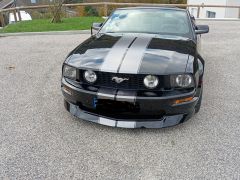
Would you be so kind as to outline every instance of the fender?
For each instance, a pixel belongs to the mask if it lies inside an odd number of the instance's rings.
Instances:
[[[198,60],[202,63],[203,67],[203,72],[200,74],[203,75],[204,74],[205,66],[205,62],[201,55],[199,54],[197,54],[197,56]]]

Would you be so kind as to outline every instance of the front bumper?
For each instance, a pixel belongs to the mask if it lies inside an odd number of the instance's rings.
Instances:
[[[117,98],[109,94],[105,94],[96,92],[88,91],[76,87],[69,83],[63,78],[62,81],[62,90],[65,100],[65,107],[70,113],[79,118],[85,120],[93,122],[100,124],[114,127],[131,128],[160,128],[172,126],[179,124],[187,120],[194,114],[195,110],[195,106],[198,100],[198,98],[195,91],[190,93],[184,94],[180,96],[160,97],[150,98],[152,97],[135,97],[127,95],[118,96]],[[94,100],[99,99],[113,99],[119,101],[133,103],[139,105],[139,111],[135,113],[138,116],[133,116],[134,113],[129,113],[129,118],[121,118],[117,112],[114,116],[114,113],[109,116],[105,114],[100,114],[88,109],[94,109]],[[175,100],[181,98],[192,97],[194,96],[193,100],[180,104],[176,105],[172,103]],[[157,112],[164,112],[164,114],[160,114]],[[146,113],[152,115],[144,116]],[[142,113],[145,118],[141,118]],[[82,108],[83,106],[88,108]]]

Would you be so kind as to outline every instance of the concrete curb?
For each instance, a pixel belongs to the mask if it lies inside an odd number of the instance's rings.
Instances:
[[[34,35],[66,35],[70,34],[68,35],[75,34],[90,34],[90,30],[76,30],[72,31],[55,31],[39,32],[28,32],[12,33],[0,33],[0,37],[3,36],[1,37],[8,36],[27,36],[31,35],[29,36]]]
[[[240,19],[236,18],[196,18],[196,21],[240,21]]]

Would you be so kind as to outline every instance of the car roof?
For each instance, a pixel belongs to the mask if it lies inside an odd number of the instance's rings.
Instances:
[[[129,7],[121,8],[117,8],[117,10],[125,10],[140,9],[166,9],[175,10],[184,11],[188,11],[186,9],[178,8],[180,7],[170,6],[139,6],[137,7]]]

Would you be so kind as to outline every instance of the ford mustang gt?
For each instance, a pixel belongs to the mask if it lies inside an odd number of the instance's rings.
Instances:
[[[160,7],[136,7],[132,8],[121,8],[114,11],[104,23],[93,23],[92,29],[98,31],[70,52],[63,64],[62,69],[61,89],[64,96],[64,104],[66,109],[73,115],[85,120],[113,127],[132,128],[161,128],[176,125],[187,120],[200,109],[203,91],[204,60],[201,55],[201,34],[208,33],[209,29],[208,25],[196,25],[194,19],[187,10],[178,8]]]

